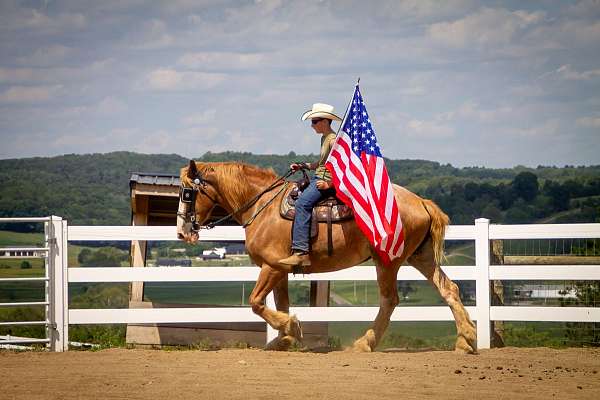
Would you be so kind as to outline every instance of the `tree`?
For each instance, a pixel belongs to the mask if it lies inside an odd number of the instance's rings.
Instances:
[[[568,209],[569,207],[570,194],[567,188],[559,183],[550,180],[545,182],[543,191],[551,198],[551,202],[553,206],[555,211],[563,211]]]
[[[81,250],[77,258],[80,265],[83,265],[87,263],[92,254],[92,252],[89,248],[85,248]]]
[[[29,261],[22,261],[20,265],[20,268],[23,269],[31,269],[32,267]]]
[[[530,172],[525,171],[518,174],[514,179],[511,184],[514,190],[516,195],[522,198],[527,201],[531,201],[537,196],[539,189],[538,179],[536,175]]]
[[[464,190],[464,195],[466,200],[471,202],[478,198],[481,194],[480,186],[477,184],[473,182],[469,182],[465,185]]]
[[[81,266],[88,267],[119,267],[122,261],[126,261],[128,257],[127,253],[121,250],[117,249],[113,247],[103,247],[91,253],[91,254],[85,261]]]
[[[484,207],[481,213],[482,217],[489,219],[492,223],[502,223],[504,218],[503,217],[501,210],[496,207],[496,205],[492,203],[490,203]]]

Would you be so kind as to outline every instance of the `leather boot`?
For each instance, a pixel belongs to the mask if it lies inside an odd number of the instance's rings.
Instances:
[[[292,255],[286,258],[282,259],[277,262],[280,264],[294,266],[310,266],[310,261],[309,256],[307,252],[295,251]]]

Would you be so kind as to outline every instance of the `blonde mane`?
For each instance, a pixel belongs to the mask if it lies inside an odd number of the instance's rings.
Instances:
[[[195,162],[197,170],[202,176],[207,177],[211,184],[215,185],[221,196],[229,202],[231,207],[235,210],[241,208],[248,199],[253,196],[256,189],[265,187],[274,182],[277,177],[272,168],[264,169],[248,164],[237,162],[209,162],[205,163]],[[193,182],[188,176],[189,165],[181,169],[180,178],[182,185],[188,187],[192,186]]]

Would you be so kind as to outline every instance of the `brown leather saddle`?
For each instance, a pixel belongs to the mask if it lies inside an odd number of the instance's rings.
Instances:
[[[331,256],[333,251],[332,238],[332,223],[348,220],[354,218],[353,210],[333,195],[325,198],[318,202],[313,209],[311,223],[311,232],[310,236],[313,241],[318,237],[318,223],[327,223],[328,248],[328,255]],[[280,214],[283,218],[294,221],[295,213],[295,203],[303,189],[308,185],[308,181],[301,181],[297,182],[293,182],[284,194],[280,207]]]

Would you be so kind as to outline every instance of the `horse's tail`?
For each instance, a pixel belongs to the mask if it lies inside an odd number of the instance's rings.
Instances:
[[[423,199],[423,204],[431,218],[430,233],[433,243],[433,249],[435,262],[438,267],[442,263],[444,256],[444,240],[446,227],[450,221],[449,217],[431,200]]]

